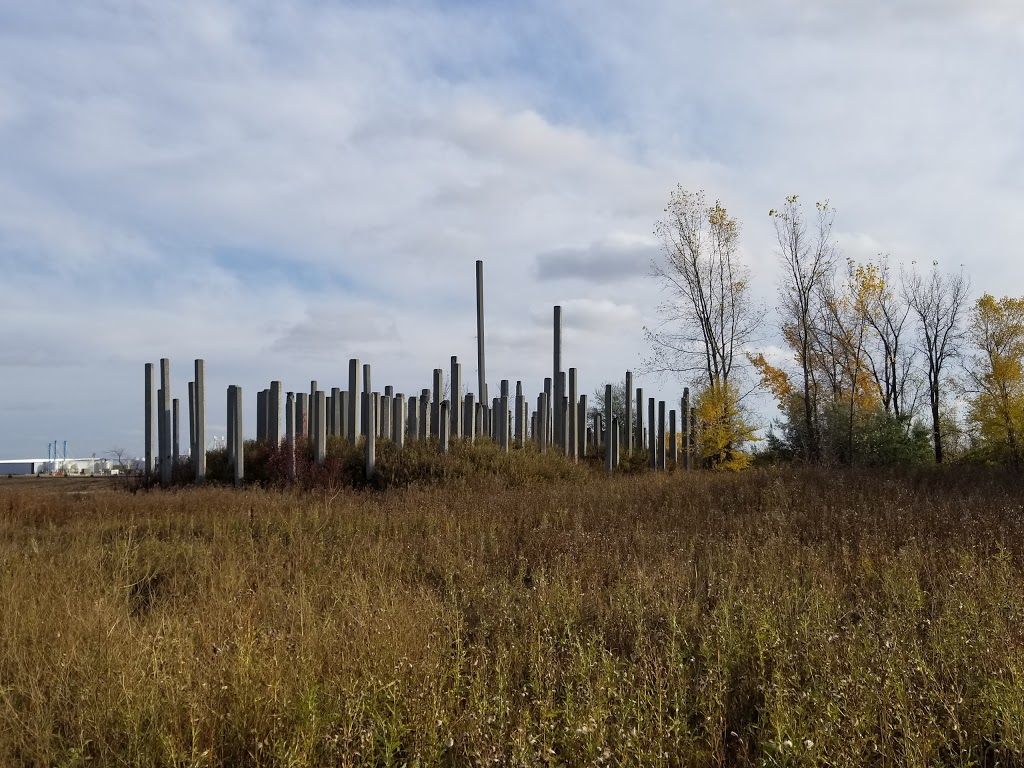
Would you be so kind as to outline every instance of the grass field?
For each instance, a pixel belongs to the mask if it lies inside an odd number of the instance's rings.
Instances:
[[[0,483],[0,765],[260,766],[283,765],[684,765],[987,766],[1024,764],[1024,485],[1018,477],[981,471],[903,474],[777,470],[736,475],[639,475],[578,481],[494,477],[383,491],[292,492],[209,488],[129,493],[102,486],[85,493],[53,493],[55,485]]]

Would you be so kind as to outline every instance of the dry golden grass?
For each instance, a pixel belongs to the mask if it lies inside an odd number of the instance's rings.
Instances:
[[[585,482],[500,476],[385,491],[299,492],[205,488],[131,494],[112,490],[65,496],[10,485],[0,488],[0,765],[274,766],[279,765],[1021,765],[1024,757],[1024,496],[1019,478],[1001,475],[779,472],[738,475],[589,477]]]

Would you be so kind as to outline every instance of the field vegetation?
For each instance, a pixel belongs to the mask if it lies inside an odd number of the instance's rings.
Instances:
[[[485,457],[452,457],[449,468],[474,460],[474,471],[392,484],[387,488],[186,487],[169,491],[109,489],[62,495],[12,483],[0,488],[0,764],[13,766],[660,765],[1006,766],[1024,762],[1024,495],[1018,476],[980,467],[925,470],[771,468],[740,473],[601,474],[547,457],[544,466],[526,453],[499,466]]]

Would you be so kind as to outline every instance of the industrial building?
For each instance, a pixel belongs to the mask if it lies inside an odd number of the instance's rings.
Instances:
[[[0,460],[0,476],[7,475],[40,475],[45,474],[62,475],[111,475],[112,462],[108,459],[90,457],[88,458],[31,459]]]

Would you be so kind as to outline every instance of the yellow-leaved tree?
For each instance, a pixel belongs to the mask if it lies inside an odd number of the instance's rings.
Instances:
[[[740,448],[745,444],[757,440],[755,429],[750,423],[748,414],[742,405],[741,398],[735,384],[729,383],[704,388],[696,395],[695,412],[697,422],[696,443],[701,462],[707,469],[737,471],[750,465],[750,455]]]
[[[965,367],[971,395],[969,400],[968,421],[976,429],[982,444],[1018,468],[1022,462],[1021,434],[1024,429],[1024,298],[1004,297],[998,300],[986,293],[976,303],[970,313],[968,332],[971,340],[978,350]]]

